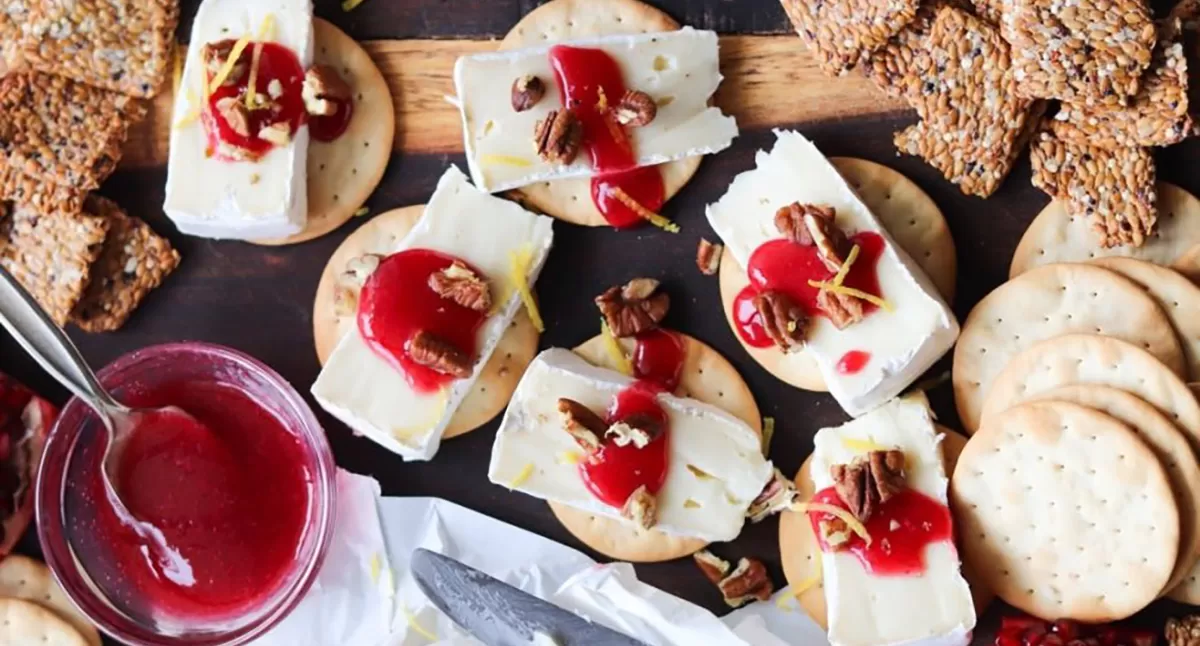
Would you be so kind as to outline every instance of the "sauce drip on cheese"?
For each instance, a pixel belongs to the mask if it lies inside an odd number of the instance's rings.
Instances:
[[[861,536],[852,533],[848,543],[836,548],[854,555],[870,573],[881,576],[908,576],[919,575],[925,571],[924,551],[927,546],[940,542],[953,540],[952,518],[948,507],[915,490],[904,489],[879,506],[864,525],[871,540],[869,546]],[[849,511],[834,488],[830,487],[817,492],[810,503],[835,506]],[[820,512],[809,512],[809,518],[821,549],[826,552],[836,551],[821,538],[819,523],[833,519],[834,515]]]
[[[633,359],[634,376],[640,380],[651,383],[666,392],[674,392],[680,382],[686,354],[686,348],[683,339],[676,333],[662,329],[657,329],[637,335]]]
[[[853,375],[859,373],[869,362],[872,355],[868,352],[860,350],[852,350],[847,352],[841,357],[836,365],[836,369],[839,374],[846,375]]]
[[[452,376],[414,362],[409,351],[409,344],[418,332],[425,331],[439,337],[469,356],[475,357],[477,332],[487,317],[487,313],[470,309],[438,295],[429,285],[430,276],[448,267],[457,260],[470,267],[468,263],[447,254],[427,249],[411,249],[396,253],[384,259],[364,285],[360,296],[357,321],[362,336],[375,352],[393,364],[406,378],[409,384],[418,392],[435,392],[453,380]],[[472,268],[478,276],[483,274]]]
[[[630,495],[642,485],[651,493],[656,494],[665,482],[669,463],[669,439],[668,416],[657,401],[658,386],[636,382],[617,394],[607,412],[606,421],[609,425],[624,421],[635,427],[637,418],[643,416],[654,420],[662,431],[641,449],[632,443],[619,447],[610,437],[601,439],[603,443],[600,449],[579,463],[579,471],[588,490],[604,503],[617,508],[622,508]]]
[[[751,283],[736,296],[733,306],[734,318],[739,335],[749,346],[761,348],[771,347],[772,343],[753,304],[754,297],[760,292],[774,290],[786,294],[810,317],[825,315],[817,304],[819,289],[810,285],[809,281],[831,281],[836,274],[822,263],[816,246],[803,246],[785,239],[775,239],[762,244],[752,254],[746,270]],[[873,232],[860,232],[849,237],[850,243],[859,246],[859,255],[841,284],[883,298],[879,284],[877,266],[887,244],[881,236]],[[878,308],[873,303],[863,302],[864,313],[868,314]]]
[[[615,197],[613,191],[618,188],[648,210],[658,212],[665,201],[665,191],[660,171],[655,167],[637,168],[637,156],[627,132],[615,119],[611,110],[624,95],[627,90],[619,63],[603,50],[559,45],[550,49],[549,57],[565,107],[573,109],[583,128],[582,146],[589,156],[594,172],[591,182],[591,193],[594,204],[609,224],[617,228],[631,227],[644,222],[643,218]],[[600,111],[601,91],[610,110]]]
[[[252,42],[244,49],[226,82],[211,92],[201,116],[207,134],[209,155],[228,161],[261,158],[278,145],[257,135],[265,126],[281,122],[288,125],[290,140],[306,119],[306,111],[302,93],[305,71],[299,59],[291,49],[274,42]],[[217,104],[223,99],[234,97],[244,104],[251,74],[252,60],[256,46],[261,48],[255,84],[256,95],[264,101],[265,107],[248,111],[248,136],[239,134],[218,109]],[[230,148],[244,151],[244,156],[230,155]],[[203,82],[211,84],[213,76],[206,71]],[[270,92],[273,81],[278,81],[275,97]]]

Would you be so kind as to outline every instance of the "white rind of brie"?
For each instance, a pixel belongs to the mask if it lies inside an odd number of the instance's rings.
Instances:
[[[823,581],[828,613],[828,636],[832,646],[967,646],[977,620],[970,590],[961,574],[961,562],[952,542],[944,541],[927,546],[925,553],[926,572],[916,576],[876,576],[869,573],[854,555],[844,552],[822,552]],[[866,442],[905,452],[907,486],[941,503],[947,504],[947,481],[942,454],[940,437],[924,395],[914,395],[887,403],[864,416],[839,427],[820,430],[814,440],[811,474],[816,491],[833,486],[831,466],[850,463],[862,453],[852,448]],[[884,540],[887,536],[871,536],[874,541]]]
[[[557,348],[544,351],[535,358],[520,381],[496,437],[489,468],[490,481],[542,499],[558,502],[598,515],[622,520],[621,510],[603,503],[586,488],[577,464],[562,457],[572,453],[582,456],[582,450],[564,429],[557,408],[558,398],[570,398],[596,411],[606,410],[614,396],[635,382],[630,376],[592,365],[569,350]],[[669,534],[713,541],[731,541],[741,532],[747,509],[771,477],[774,467],[762,454],[761,439],[746,423],[719,408],[697,401],[662,393],[657,400],[669,417],[669,459],[667,479],[657,496],[658,522],[655,528]],[[531,464],[533,469],[522,479]]]
[[[894,240],[840,174],[808,139],[796,132],[776,130],[777,142],[772,152],[758,151],[756,169],[739,174],[721,199],[707,208],[707,219],[739,264],[745,269],[754,251],[762,244],[782,237],[773,223],[776,210],[796,202],[835,207],[837,225],[848,234],[869,231],[882,235],[887,247],[878,262],[877,271],[883,298],[895,309],[890,312],[880,308],[844,330],[839,330],[825,317],[816,317],[810,327],[804,350],[814,358],[833,396],[852,417],[862,415],[901,393],[951,348],[959,335],[958,321],[925,274]],[[871,361],[856,375],[842,375],[835,368],[841,357],[853,349],[871,353]]]
[[[307,222],[307,183],[306,170],[310,130],[303,124],[287,146],[275,147],[257,161],[224,161],[208,155],[205,127],[198,115],[204,109],[205,97],[203,86],[205,79],[201,50],[208,43],[256,36],[269,16],[274,24],[274,41],[294,51],[306,70],[312,63],[313,52],[312,7],[310,0],[205,0],[199,8],[193,27],[180,87],[176,93],[173,113],[164,210],[182,233],[208,238],[248,240],[287,236],[300,232]]]
[[[429,460],[437,453],[444,430],[522,305],[518,289],[510,280],[510,254],[528,248],[532,253],[526,280],[531,287],[537,279],[553,241],[552,219],[526,211],[515,203],[492,196],[473,187],[459,168],[452,166],[445,172],[415,228],[391,250],[430,249],[456,256],[479,270],[486,278],[499,305],[479,329],[476,345],[478,352],[472,377],[455,380],[438,392],[425,393],[414,390],[400,370],[370,347],[356,326],[341,339],[311,389],[321,407],[354,430],[407,460]]]
[[[453,76],[462,120],[466,155],[474,184],[492,193],[543,181],[592,175],[593,170],[583,150],[570,166],[548,162],[538,157],[533,137],[536,124],[551,111],[562,109],[562,99],[548,55],[553,45],[517,50],[477,54],[458,58]],[[581,39],[557,44],[602,49],[619,63],[628,89],[646,92],[659,104],[655,119],[645,126],[626,129],[638,155],[637,166],[655,165],[688,157],[718,152],[729,146],[738,133],[735,120],[709,104],[722,79],[719,69],[717,33],[686,27],[678,31]],[[546,87],[545,96],[531,109],[518,113],[512,109],[511,88],[515,80],[528,74],[538,77]],[[622,97],[607,97],[612,106]]]

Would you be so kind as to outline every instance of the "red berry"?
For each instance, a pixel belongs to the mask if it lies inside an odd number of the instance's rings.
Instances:
[[[1019,637],[1012,633],[1001,632],[997,636],[993,646],[1023,646],[1020,641]]]
[[[1078,638],[1079,634],[1079,625],[1071,620],[1061,619],[1054,622],[1052,630],[1064,640],[1072,640]]]

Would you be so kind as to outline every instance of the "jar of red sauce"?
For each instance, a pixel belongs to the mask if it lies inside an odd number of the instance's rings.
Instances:
[[[46,444],[34,499],[39,536],[48,565],[74,603],[105,632],[128,644],[151,646],[241,645],[265,633],[294,609],[316,577],[332,533],[335,508],[335,463],[321,427],[303,399],[281,376],[253,358],[224,347],[199,342],[154,346],[123,356],[97,374],[103,384],[120,401],[133,407],[179,406],[213,433],[198,438],[170,428],[148,428],[133,432],[116,482],[127,505],[141,520],[154,523],[193,566],[194,582],[183,586],[162,576],[141,554],[137,537],[118,522],[100,492],[99,470],[104,431],[90,410],[78,399],[68,402]]]

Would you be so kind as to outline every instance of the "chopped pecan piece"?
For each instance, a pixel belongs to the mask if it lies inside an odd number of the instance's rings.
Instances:
[[[302,97],[308,114],[316,116],[326,116],[335,114],[338,109],[338,104],[351,100],[352,90],[348,83],[343,79],[333,67],[321,64],[317,64],[308,70],[305,76],[302,88]]]
[[[643,529],[648,530],[654,527],[657,522],[657,501],[655,496],[649,492],[644,484],[635,490],[626,501],[622,509],[622,516],[632,521]]]
[[[612,287],[596,298],[595,301],[613,334],[619,338],[628,337],[657,328],[668,312],[670,304],[669,294],[659,290],[659,281],[648,278],[637,278],[620,287]]]
[[[723,246],[719,244],[715,244],[701,237],[697,251],[696,263],[701,272],[705,275],[709,276],[714,275],[718,272],[721,260],[723,250]]]
[[[201,51],[201,57],[207,73],[205,81],[209,82],[218,75],[226,63],[236,43],[234,39],[205,44]],[[232,68],[230,73],[223,81],[222,86],[233,86],[239,84],[248,67],[243,58],[239,58]]]
[[[557,402],[557,407],[565,429],[575,440],[579,446],[589,454],[599,450],[608,425],[601,417],[584,405],[571,399],[561,398]]]
[[[818,293],[817,304],[828,316],[831,322],[840,330],[860,321],[865,317],[863,300],[851,295],[824,289]]]
[[[807,318],[801,309],[784,293],[772,290],[757,293],[752,302],[760,316],[765,332],[784,353],[800,350],[805,338]]]
[[[780,233],[790,240],[804,246],[815,245],[824,264],[832,271],[838,271],[844,262],[852,246],[846,236],[835,224],[836,211],[831,207],[803,204],[797,202],[778,210],[775,217],[775,224]]]
[[[437,372],[459,378],[467,378],[472,374],[473,363],[470,357],[452,344],[430,332],[423,330],[417,333],[410,341],[407,347],[408,354],[414,363],[428,367]]]
[[[733,608],[739,607],[752,600],[765,601],[769,600],[774,591],[774,586],[768,574],[765,566],[760,560],[751,558],[742,558],[735,569],[717,584],[727,605]]]
[[[582,145],[582,125],[574,113],[569,108],[550,112],[543,120],[538,121],[535,127],[534,140],[537,151],[540,157],[549,162],[563,164],[569,164],[573,162]]]
[[[788,509],[796,502],[797,494],[793,481],[785,477],[780,470],[776,467],[771,479],[752,503],[748,509],[746,515],[752,523],[757,523],[774,514]]]
[[[249,111],[237,97],[225,97],[216,102],[216,110],[233,132],[247,138],[250,134]]]
[[[719,585],[729,572],[732,566],[729,562],[716,556],[707,550],[702,550],[693,554],[694,560],[705,576],[715,585]]]
[[[463,307],[479,312],[487,312],[493,307],[489,285],[477,274],[463,262],[455,260],[449,267],[431,274],[428,280],[429,287],[441,297],[452,301]]]
[[[514,112],[524,112],[535,106],[545,96],[545,83],[537,76],[527,74],[514,80],[511,90],[511,101]]]
[[[633,90],[629,90],[623,95],[615,109],[615,117],[620,124],[635,127],[645,126],[654,120],[657,114],[657,105],[651,96],[644,92]]]
[[[260,129],[258,133],[258,137],[277,146],[285,146],[290,143],[292,134],[290,125],[286,122],[281,121],[271,124]]]
[[[818,526],[821,538],[825,544],[832,549],[836,550],[850,542],[852,535],[851,531],[843,519],[836,518],[820,521]]]
[[[835,483],[835,490],[846,505],[851,514],[864,523],[870,518],[879,505],[888,501],[891,497],[905,488],[905,457],[903,452],[898,450],[872,451],[865,456],[857,458],[850,465],[840,464],[831,466],[831,476]]]

